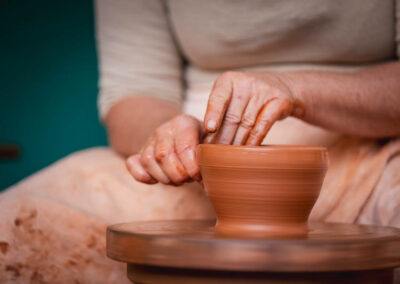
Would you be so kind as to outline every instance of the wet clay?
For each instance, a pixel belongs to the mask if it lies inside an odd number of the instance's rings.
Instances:
[[[319,194],[328,165],[328,156],[326,148],[310,146],[239,146],[207,144],[201,144],[199,148],[199,164],[206,192],[217,214],[217,222],[214,229],[219,233],[239,234],[248,233],[302,234],[308,232],[307,220]]]

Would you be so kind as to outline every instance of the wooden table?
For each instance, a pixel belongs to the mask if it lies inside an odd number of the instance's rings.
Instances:
[[[110,258],[128,263],[128,278],[135,283],[258,283],[393,283],[393,269],[400,266],[400,230],[393,228],[347,224],[309,223],[309,233],[301,235],[220,235],[213,230],[214,220],[201,220],[199,221],[154,221],[120,224],[109,227],[107,231],[107,253]]]

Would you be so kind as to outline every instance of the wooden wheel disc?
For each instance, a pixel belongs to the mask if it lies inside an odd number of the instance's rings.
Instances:
[[[366,226],[351,224],[317,223],[309,223],[309,233],[298,235],[221,235],[214,231],[215,220],[197,220],[195,221],[153,221],[126,223],[110,226],[107,231],[107,255],[111,258],[119,261],[136,264],[165,267],[216,270],[294,272],[321,271],[346,271],[379,269],[400,266],[400,230],[388,227]]]

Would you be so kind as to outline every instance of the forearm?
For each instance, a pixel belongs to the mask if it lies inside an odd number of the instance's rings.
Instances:
[[[387,137],[400,135],[400,62],[386,64],[352,73],[318,72],[316,71],[296,72],[285,74],[296,101],[301,107],[296,109],[294,115],[309,123],[346,134],[370,137]]]
[[[179,114],[180,110],[171,104],[157,99],[146,97],[128,97],[118,102],[111,108],[106,117],[105,122],[107,130],[109,142],[113,149],[120,154],[127,156],[137,153],[144,144],[148,138],[159,125]]]

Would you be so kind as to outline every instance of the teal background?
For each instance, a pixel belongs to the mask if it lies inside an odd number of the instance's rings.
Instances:
[[[107,144],[105,132],[98,118],[96,104],[98,75],[96,59],[93,2],[82,0],[57,1],[51,0],[0,0],[0,143],[17,143],[21,149],[21,156],[16,160],[0,160],[0,191],[30,174],[75,151],[94,146]]]

